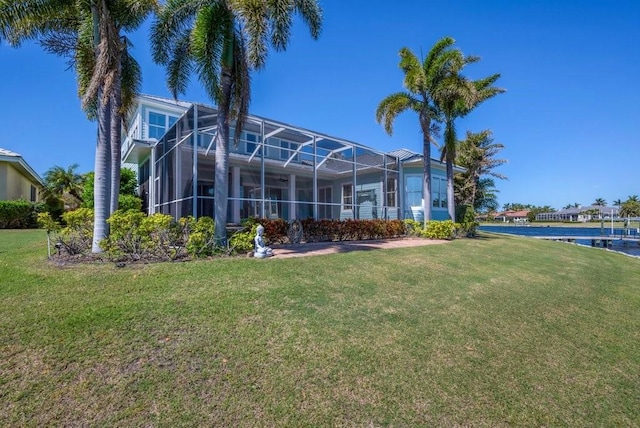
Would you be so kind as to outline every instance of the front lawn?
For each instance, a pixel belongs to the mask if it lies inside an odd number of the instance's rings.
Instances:
[[[597,249],[517,237],[489,235],[439,245],[300,258],[260,260],[237,258],[115,267],[114,263],[54,266],[46,262],[46,239],[43,231],[0,231],[0,426],[86,425],[139,426],[635,426],[640,418],[640,260]]]

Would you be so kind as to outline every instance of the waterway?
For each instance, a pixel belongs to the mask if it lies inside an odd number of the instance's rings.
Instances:
[[[515,235],[532,237],[547,236],[607,236],[611,235],[611,229],[606,227],[602,230],[598,227],[565,227],[521,226],[505,226],[483,225],[478,228],[481,231],[510,234]],[[640,257],[640,239],[636,242],[624,242],[619,239],[614,239],[612,247],[609,249],[634,256]],[[591,246],[591,240],[578,240],[576,244]],[[614,236],[621,237],[621,229],[614,229]]]

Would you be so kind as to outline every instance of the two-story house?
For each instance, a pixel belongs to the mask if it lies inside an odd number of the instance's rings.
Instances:
[[[422,158],[420,154],[403,149],[385,153],[358,143],[269,119],[250,115],[245,122],[239,144],[230,141],[228,222],[235,223],[246,217],[281,218],[288,220],[308,218],[323,219],[398,219],[409,218],[422,219]],[[123,137],[122,150],[123,165],[137,167],[140,194],[149,213],[160,212],[170,214],[177,218],[188,215],[213,217],[215,182],[214,178],[216,121],[217,109],[198,103],[190,103],[152,96],[139,96],[134,113],[129,118],[128,133]],[[445,165],[432,158],[432,218],[447,219]]]

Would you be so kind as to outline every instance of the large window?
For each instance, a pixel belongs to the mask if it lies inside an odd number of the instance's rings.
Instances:
[[[251,154],[255,151],[258,143],[258,137],[256,134],[243,132],[245,141],[246,141],[246,153]]]
[[[148,128],[148,138],[154,138],[158,140],[162,137],[171,126],[177,121],[177,117],[171,116],[157,112],[149,111]]]
[[[318,188],[318,215],[319,219],[328,219],[332,218],[332,206],[330,205],[332,201],[332,190],[330,186],[325,188]]]
[[[447,185],[447,179],[438,177],[432,177],[432,206],[435,208],[447,208],[447,193],[446,189]]]
[[[291,142],[280,140],[280,148],[281,146],[280,155],[280,159],[287,160],[288,160],[291,155],[293,155],[298,148],[298,144]],[[295,161],[297,161],[298,156],[296,155],[294,158]]]
[[[351,184],[346,184],[342,186],[342,192],[343,210],[352,210],[353,208],[353,185]]]
[[[422,207],[422,183],[423,175],[407,175],[406,180],[406,190],[405,188],[406,200],[405,204],[408,211],[412,206],[417,207]]]
[[[389,207],[396,207],[396,196],[397,192],[396,185],[397,182],[395,178],[388,178],[387,181],[386,186],[387,184],[386,191],[386,206]]]

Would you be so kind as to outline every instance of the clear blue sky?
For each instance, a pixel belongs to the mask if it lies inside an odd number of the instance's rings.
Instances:
[[[405,112],[396,123],[394,137],[389,137],[375,121],[375,107],[385,96],[402,89],[402,74],[398,67],[398,50],[405,45],[420,55],[446,34],[455,38],[463,53],[482,56],[482,62],[468,67],[468,77],[479,78],[497,72],[503,75],[497,84],[508,91],[482,105],[457,125],[460,137],[467,131],[493,130],[495,140],[507,146],[500,156],[510,161],[498,170],[510,179],[497,182],[499,204],[515,202],[548,205],[558,209],[572,202],[588,205],[601,196],[610,204],[640,191],[640,0],[520,0],[429,1],[425,0],[369,1],[320,0],[324,11],[324,26],[320,39],[314,43],[305,27],[296,25],[287,52],[271,53],[265,70],[253,76],[251,112],[385,150],[404,147],[421,153],[421,137],[416,115]],[[66,167],[77,162],[81,173],[93,170],[96,126],[84,117],[77,98],[74,72],[66,69],[65,60],[43,53],[37,44],[27,44],[18,49],[0,45],[0,147],[20,153],[40,175],[55,164]],[[163,70],[152,63],[147,42],[148,26],[133,36],[136,56],[143,66],[143,92],[168,97]],[[182,99],[210,103],[195,78]]]

